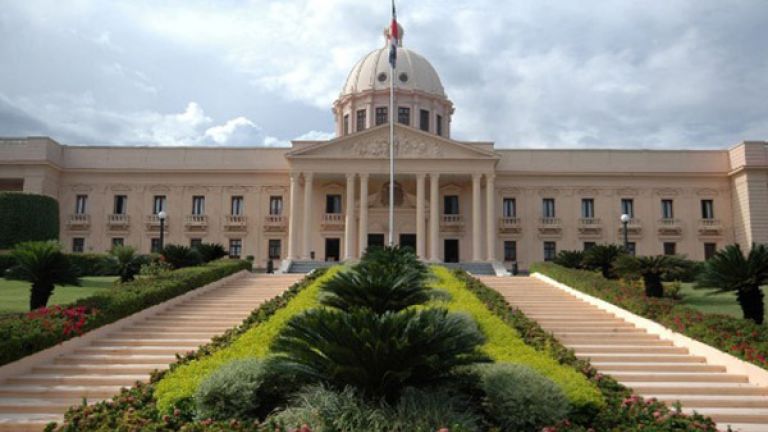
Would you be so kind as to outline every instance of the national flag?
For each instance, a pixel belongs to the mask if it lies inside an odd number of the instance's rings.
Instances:
[[[394,0],[392,2],[392,18],[390,32],[390,46],[389,61],[392,68],[396,68],[397,53],[397,49],[399,37],[399,29],[396,18],[396,13]]]

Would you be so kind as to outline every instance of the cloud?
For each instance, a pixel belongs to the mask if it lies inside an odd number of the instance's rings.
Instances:
[[[332,139],[336,133],[313,130],[311,130],[293,139],[299,141],[319,141]]]

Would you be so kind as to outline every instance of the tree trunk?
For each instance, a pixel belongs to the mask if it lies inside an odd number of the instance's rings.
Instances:
[[[764,320],[764,308],[763,293],[758,286],[756,286],[749,289],[738,291],[737,298],[742,309],[744,318],[753,320],[756,324],[762,324]]]
[[[41,282],[37,282],[32,284],[30,299],[30,310],[34,310],[47,305],[49,299],[52,294],[54,288],[53,284]]]
[[[645,288],[645,293],[646,297],[652,297],[659,298],[663,297],[663,287],[660,274],[652,273],[646,273],[642,275],[643,277]]]

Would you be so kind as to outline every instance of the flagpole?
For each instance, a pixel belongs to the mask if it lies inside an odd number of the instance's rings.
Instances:
[[[394,215],[395,165],[394,128],[395,116],[394,95],[395,65],[390,60],[390,128],[390,141],[389,156],[390,160],[389,167],[389,175],[390,179],[389,186],[389,229],[388,242],[389,246],[394,246]],[[393,25],[396,25],[395,17],[394,0],[392,0],[393,16]],[[394,38],[398,35],[392,33],[394,29],[390,28],[390,38]],[[389,42],[397,45],[397,39]]]

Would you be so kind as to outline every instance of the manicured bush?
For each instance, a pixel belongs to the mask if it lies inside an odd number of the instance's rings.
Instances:
[[[58,202],[53,198],[47,196],[13,192],[0,192],[0,249],[10,249],[18,243],[32,241],[59,240],[59,209]]]
[[[452,432],[461,432],[480,431],[482,417],[473,411],[466,397],[443,390],[436,389],[420,390],[412,388],[403,389],[402,395],[394,404],[388,404],[377,401],[368,401],[353,388],[349,387],[342,390],[336,390],[321,386],[311,386],[296,395],[292,403],[283,411],[276,413],[272,420],[279,424],[285,424],[290,430],[307,424],[313,431],[376,431],[399,432],[433,432],[446,427]]]
[[[204,266],[178,270],[156,278],[147,278],[124,284],[117,288],[78,300],[67,308],[84,307],[86,312],[85,316],[87,321],[81,330],[89,331],[170,299],[184,293],[250,267],[246,261],[232,260],[220,260]],[[71,338],[74,334],[64,335],[56,328],[48,328],[39,321],[31,319],[27,316],[0,321],[0,365],[8,363]]]
[[[175,269],[200,265],[203,261],[202,256],[198,250],[190,247],[179,245],[174,245],[166,245],[160,253],[164,260]]]
[[[480,386],[485,394],[485,408],[496,424],[504,431],[539,432],[542,427],[553,424],[565,418],[570,410],[569,402],[559,387],[553,382],[526,366],[497,363],[479,367],[480,375]]]
[[[280,403],[285,402],[285,395],[290,393],[290,389],[296,385],[296,380],[287,375],[279,374],[274,368],[270,367],[271,363],[256,359],[239,359],[226,364],[219,368],[202,382],[195,393],[195,399],[198,418],[203,419],[210,418],[218,420],[240,419],[245,420],[263,419]]]
[[[119,274],[119,269],[113,257],[109,254],[95,253],[68,253],[66,255],[79,276],[115,276]]]

